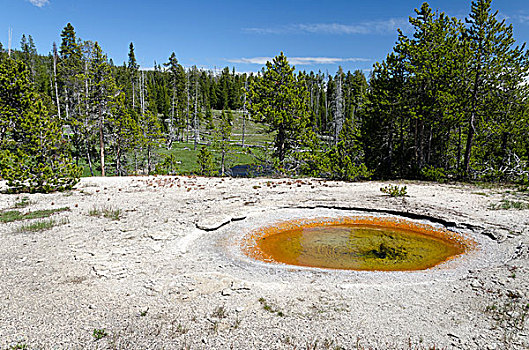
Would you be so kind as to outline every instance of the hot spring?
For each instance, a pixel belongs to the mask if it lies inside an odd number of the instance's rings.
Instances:
[[[369,271],[404,271],[429,269],[464,254],[474,246],[474,242],[457,233],[448,230],[397,218],[359,216],[359,217],[327,218],[289,221],[266,227],[254,231],[246,237],[243,247],[244,253],[251,258],[266,262],[317,268]]]

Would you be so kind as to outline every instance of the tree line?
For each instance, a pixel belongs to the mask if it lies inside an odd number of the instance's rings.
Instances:
[[[529,181],[529,113],[528,86],[529,54],[524,45],[517,46],[513,34],[513,27],[498,19],[498,12],[492,9],[490,0],[472,1],[470,13],[464,21],[432,10],[426,2],[409,20],[414,32],[410,37],[399,30],[396,45],[384,61],[375,64],[366,89],[348,100],[343,96],[353,91],[340,71],[335,79],[327,81],[327,94],[332,94],[332,115],[330,133],[325,134],[314,118],[312,90],[307,90],[313,81],[302,72],[295,77],[284,56],[277,57],[253,85],[254,114],[271,124],[277,132],[275,139],[276,156],[282,162],[288,149],[297,160],[287,162],[310,174],[348,180],[368,177],[422,179],[442,181],[453,179],[500,181]],[[318,120],[324,124],[328,119],[321,116]],[[311,152],[300,152],[303,148]]]
[[[195,148],[202,143],[201,131],[210,130],[217,138],[215,143],[222,155],[219,174],[224,174],[233,117],[230,112],[223,112],[215,122],[213,110],[240,110],[244,122],[246,118],[263,124],[273,137],[270,160],[275,169],[282,173],[319,176],[343,180],[356,180],[366,178],[403,178],[436,180],[469,179],[528,181],[529,165],[529,131],[527,89],[529,55],[524,45],[516,47],[512,26],[500,21],[489,0],[472,1],[470,12],[464,22],[431,9],[426,2],[410,20],[414,32],[410,37],[400,31],[392,52],[381,62],[375,64],[368,80],[362,71],[344,72],[341,68],[333,75],[316,72],[296,71],[282,53],[255,74],[238,74],[226,67],[220,73],[195,67],[184,68],[173,53],[164,64],[155,64],[152,70],[141,69],[136,60],[134,44],[130,43],[127,63],[118,66],[106,56],[97,42],[81,40],[69,22],[62,31],[60,47],[54,44],[49,55],[38,55],[31,36],[22,36],[20,49],[7,53],[0,43],[0,60],[5,76],[4,85],[23,80],[23,88],[31,90],[38,98],[64,143],[60,149],[69,154],[75,164],[86,164],[91,173],[121,175],[157,172],[167,162],[174,164],[176,159],[159,159],[156,150],[180,142],[193,142]],[[13,113],[2,113],[1,147],[5,150],[25,140],[18,137]],[[13,95],[0,93],[0,107],[7,110],[15,103]],[[9,156],[5,151],[0,169],[7,169]],[[24,67],[25,74],[13,74]],[[243,126],[242,146],[245,146]]]

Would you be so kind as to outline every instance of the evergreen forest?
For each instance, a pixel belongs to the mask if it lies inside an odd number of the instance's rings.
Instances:
[[[433,10],[426,2],[410,20],[412,34],[398,31],[394,47],[384,60],[375,64],[368,77],[360,70],[344,72],[341,67],[334,74],[296,70],[281,52],[256,74],[240,74],[228,67],[217,71],[182,66],[174,53],[151,69],[144,69],[137,64],[134,44],[130,42],[127,62],[117,63],[107,56],[97,41],[83,40],[70,22],[65,26],[48,54],[38,53],[31,35],[23,35],[17,49],[0,44],[0,175],[14,192],[54,191],[71,188],[81,176],[115,176],[157,174],[195,174],[213,176],[234,175],[238,165],[244,176],[267,175],[311,176],[348,181],[367,179],[415,179],[439,181],[488,181],[529,182],[529,52],[524,45],[517,45],[511,25],[500,19],[489,0],[474,0],[464,21]]]

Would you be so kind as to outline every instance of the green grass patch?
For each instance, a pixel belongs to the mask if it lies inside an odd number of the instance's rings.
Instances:
[[[160,156],[169,155],[174,155],[179,163],[177,167],[179,174],[189,174],[199,171],[199,166],[197,161],[201,146],[202,145],[197,145],[197,150],[194,149],[194,145],[191,141],[190,143],[175,143],[170,150],[163,148],[158,149],[157,152]],[[248,165],[256,163],[256,159],[252,153],[261,154],[262,150],[258,149],[254,149],[250,152],[247,148],[243,148],[239,146],[232,146],[232,148],[226,156],[226,169],[230,168],[237,165]],[[220,169],[220,152],[210,145],[206,147],[212,154],[214,159],[215,169]]]
[[[64,225],[65,224],[69,223],[69,219],[54,220],[56,219],[49,219],[47,220],[42,220],[30,223],[23,225],[16,230],[16,232],[20,233],[27,232],[38,232],[48,230],[56,226]]]
[[[0,222],[7,223],[17,221],[34,219],[45,218],[49,217],[54,214],[71,210],[67,207],[61,207],[63,208],[31,211],[26,213],[23,213],[18,210],[12,210],[8,211],[0,212]]]

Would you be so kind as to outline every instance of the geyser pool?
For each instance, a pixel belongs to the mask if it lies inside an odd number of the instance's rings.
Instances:
[[[284,222],[254,231],[246,238],[243,250],[246,255],[261,261],[309,267],[352,270],[403,271],[428,269],[462,254],[474,246],[474,242],[454,232],[424,224],[402,219],[389,217],[345,217],[336,219],[325,218]]]

